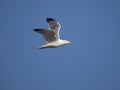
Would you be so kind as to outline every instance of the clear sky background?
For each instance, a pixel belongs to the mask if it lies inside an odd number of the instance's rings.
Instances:
[[[120,0],[0,0],[0,90],[120,90]],[[73,42],[73,44],[63,46],[63,47],[53,49],[46,49],[38,50],[37,47],[44,44],[44,39],[41,35],[33,31],[34,28],[48,28],[46,20],[47,16],[48,17],[54,18],[60,22],[62,26],[60,34],[62,39],[66,39]]]

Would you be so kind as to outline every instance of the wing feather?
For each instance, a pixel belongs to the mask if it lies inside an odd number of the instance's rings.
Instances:
[[[59,21],[58,23],[55,19],[51,18],[47,18],[47,21],[49,25],[49,29],[54,32],[55,32],[57,40],[58,38],[59,40],[59,33],[61,26],[59,23]]]
[[[49,30],[43,29],[34,29],[34,31],[39,33],[43,35],[47,43],[51,42],[56,40],[55,33],[55,32]]]

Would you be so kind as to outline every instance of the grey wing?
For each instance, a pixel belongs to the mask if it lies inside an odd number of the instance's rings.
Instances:
[[[56,40],[55,33],[52,31],[44,29],[34,29],[35,32],[41,33],[44,37],[46,41],[46,43],[48,43]]]
[[[56,37],[57,38],[59,38],[59,31],[61,27],[61,24],[60,26],[59,21],[58,23],[55,19],[51,18],[47,18],[47,21],[49,25],[49,29],[53,31],[54,33],[55,31]]]

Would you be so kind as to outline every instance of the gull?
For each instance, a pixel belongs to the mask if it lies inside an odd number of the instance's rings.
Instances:
[[[39,33],[43,35],[43,36],[46,41],[45,45],[40,46],[39,49],[48,48],[54,48],[69,44],[73,43],[67,40],[64,40],[60,39],[59,33],[61,26],[59,23],[59,22],[52,18],[47,18],[46,20],[49,26],[49,29],[34,29],[34,31]]]

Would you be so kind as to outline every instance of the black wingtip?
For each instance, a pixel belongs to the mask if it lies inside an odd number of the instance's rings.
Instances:
[[[39,29],[33,29],[33,31],[37,32]]]
[[[55,19],[51,18],[47,18],[47,22],[51,21],[55,21]]]

